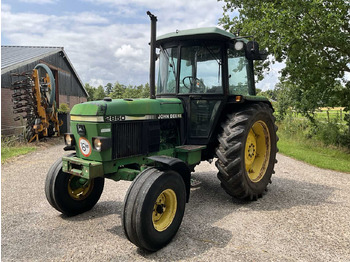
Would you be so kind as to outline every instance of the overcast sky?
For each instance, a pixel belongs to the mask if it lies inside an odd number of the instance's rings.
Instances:
[[[63,47],[83,82],[95,86],[118,82],[127,85],[147,84],[149,76],[149,48],[148,43],[150,39],[150,20],[145,12],[149,10],[158,17],[157,30],[157,36],[167,33],[190,28],[217,26],[218,20],[222,15],[223,2],[218,2],[214,0],[174,0],[167,1],[151,0],[18,0],[2,0],[1,11],[1,45],[59,46]],[[273,88],[277,80],[280,64],[271,70],[273,71],[256,87],[264,90]]]

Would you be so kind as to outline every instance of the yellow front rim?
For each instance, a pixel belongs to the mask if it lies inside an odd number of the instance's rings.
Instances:
[[[159,195],[154,205],[152,216],[152,220],[154,228],[158,231],[161,232],[167,229],[171,224],[172,223],[176,213],[177,207],[177,200],[175,192],[171,189],[166,189]]]
[[[245,166],[249,179],[253,182],[259,182],[264,176],[266,172],[268,166],[270,155],[271,147],[271,143],[270,134],[267,126],[264,121],[259,120],[253,124],[248,134],[245,146]]]
[[[73,175],[69,178],[68,185],[68,192],[70,196],[71,197],[76,200],[82,200],[89,196],[93,188],[94,184],[94,180],[87,180]]]

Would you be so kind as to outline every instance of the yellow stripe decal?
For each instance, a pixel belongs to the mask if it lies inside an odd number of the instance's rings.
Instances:
[[[77,121],[94,122],[104,122],[104,120],[103,116],[76,116],[72,115],[71,118],[72,121]]]
[[[99,116],[84,116],[72,115],[71,118],[72,121],[96,122],[110,122],[129,121],[146,120],[150,120],[155,119],[153,120],[160,119],[173,119],[182,118],[182,114],[158,114],[160,115],[154,114],[156,115],[133,116],[122,115],[106,116],[107,117]]]

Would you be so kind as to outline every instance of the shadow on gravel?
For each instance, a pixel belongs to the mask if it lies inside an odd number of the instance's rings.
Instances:
[[[273,177],[273,184],[269,186],[269,191],[260,200],[251,202],[234,199],[227,195],[221,187],[218,179],[212,173],[202,172],[196,172],[193,177],[201,181],[200,187],[191,190],[190,202],[187,204],[184,218],[178,233],[170,244],[159,251],[154,253],[150,253],[140,249],[137,252],[146,259],[151,260],[156,260],[162,258],[164,254],[173,260],[180,260],[188,258],[193,258],[207,251],[212,248],[222,248],[226,247],[233,237],[233,232],[224,228],[219,227],[220,221],[235,212],[269,211],[282,210],[300,206],[317,206],[328,202],[328,199],[336,188],[279,177]],[[241,222],[237,221],[238,225]],[[230,223],[234,224],[234,221]]]
[[[110,215],[116,214],[120,215],[122,211],[123,202],[111,201],[99,201],[91,210],[79,215],[71,217],[66,216],[60,213],[60,217],[65,220],[70,221],[83,221],[104,217]]]
[[[329,198],[333,193],[337,189],[332,187],[313,183],[309,183],[304,181],[299,181],[287,178],[274,176],[272,185],[269,185],[267,194],[264,195],[262,199],[251,203],[247,205],[248,208],[253,210],[260,211],[269,211],[290,209],[291,208],[301,206],[316,206],[321,205],[325,203],[330,203]]]
[[[146,260],[183,260],[189,258],[194,258],[206,252],[212,248],[225,248],[233,237],[234,231],[220,227],[222,220],[236,212],[246,213],[248,217],[250,212],[259,211],[271,211],[288,209],[299,206],[315,206],[327,203],[329,198],[335,189],[324,185],[314,184],[282,177],[275,176],[273,179],[273,184],[268,186],[269,190],[263,197],[257,201],[250,202],[233,199],[225,193],[213,172],[196,172],[193,177],[201,182],[200,187],[191,189],[190,201],[186,206],[185,216],[178,232],[172,242],[162,249],[156,252],[152,253],[135,247],[135,251]],[[107,201],[100,202],[90,211],[78,216],[69,218],[62,216],[63,219],[74,221],[79,221],[92,219],[107,216],[113,214],[117,215],[116,219],[120,219],[122,210],[122,202]],[[125,236],[121,224],[108,229],[109,232],[122,238],[128,241]],[[235,221],[230,222],[234,228]]]

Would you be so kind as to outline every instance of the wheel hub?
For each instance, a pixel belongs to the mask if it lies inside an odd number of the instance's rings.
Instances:
[[[94,186],[93,180],[89,180],[77,177],[77,176],[72,175],[69,179],[68,184],[68,192],[69,196],[76,200],[82,200],[88,197],[93,189],[93,184]]]
[[[255,147],[256,146],[252,143],[253,144],[249,145],[248,151],[248,155],[251,159],[252,158],[255,156],[255,150],[256,152]]]
[[[159,195],[154,205],[152,216],[152,220],[154,228],[158,231],[160,232],[166,230],[171,224],[172,223],[176,213],[177,207],[177,200],[175,192],[171,189],[166,189]]]
[[[245,160],[246,167],[252,165],[256,157],[256,136],[254,133],[252,129],[251,129],[248,135],[246,143]]]
[[[270,135],[266,123],[260,120],[253,124],[249,132],[246,140],[245,149],[245,165],[246,169],[249,179],[253,182],[259,182],[263,177],[266,171],[268,166],[271,147]]]
[[[164,213],[165,209],[165,205],[163,204],[159,205],[157,205],[156,210],[156,212],[160,215]]]

